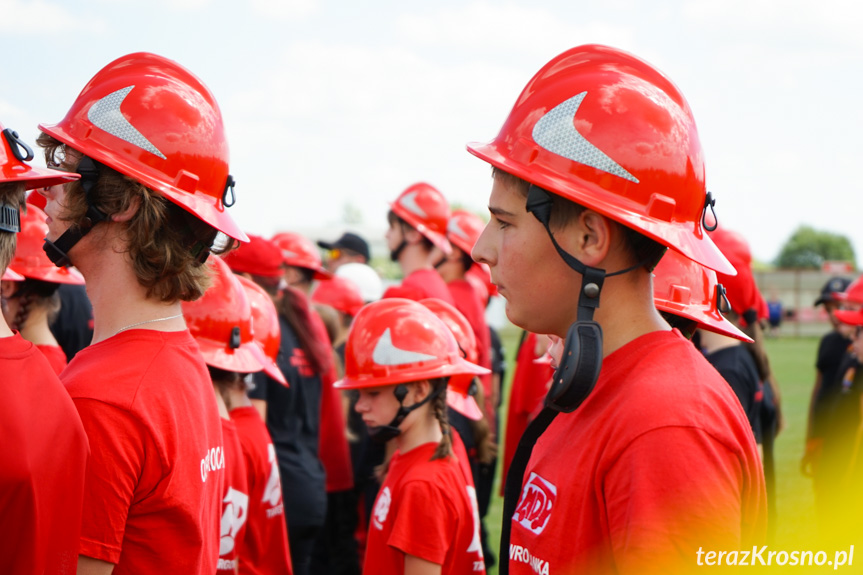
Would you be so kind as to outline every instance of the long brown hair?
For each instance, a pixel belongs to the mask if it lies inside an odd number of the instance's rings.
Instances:
[[[430,394],[441,387],[443,387],[439,393],[432,401],[431,407],[434,414],[440,425],[442,433],[442,437],[431,459],[432,460],[447,458],[453,455],[452,442],[452,430],[448,420],[446,395],[447,393],[447,378],[439,378],[437,379],[429,380],[431,387]]]
[[[301,291],[291,287],[286,287],[283,291],[277,305],[279,313],[285,318],[297,337],[300,346],[315,373],[322,374],[331,368],[332,364],[331,348],[326,341],[322,341],[321,335],[326,335],[326,331],[316,327],[312,310],[306,297]]]

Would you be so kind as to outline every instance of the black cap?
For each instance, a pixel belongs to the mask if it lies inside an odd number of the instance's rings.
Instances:
[[[348,232],[342,235],[339,239],[334,242],[317,241],[317,245],[326,250],[341,249],[350,250],[363,256],[367,261],[370,260],[370,253],[368,244],[361,236]]]
[[[822,289],[820,297],[815,301],[814,306],[817,306],[832,301],[836,301],[835,293],[845,292],[852,280],[841,277],[831,277],[825,284]]]

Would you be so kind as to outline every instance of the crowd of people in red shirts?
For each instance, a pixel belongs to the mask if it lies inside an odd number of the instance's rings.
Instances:
[[[467,150],[492,166],[489,219],[456,208],[432,184],[416,183],[392,195],[385,242],[402,280],[386,289],[372,266],[368,241],[350,231],[332,242],[285,231],[269,238],[245,232],[228,214],[237,199],[222,116],[213,94],[198,77],[174,61],[145,52],[123,56],[96,73],[57,124],[41,124],[38,142],[49,168],[33,167],[34,150],[11,129],[3,129],[0,163],[0,266],[3,270],[0,361],[9,387],[4,402],[0,507],[3,511],[2,561],[8,573],[481,573],[497,562],[501,573],[681,573],[693,571],[700,549],[741,549],[767,541],[774,494],[773,440],[782,426],[779,389],[762,344],[763,301],[755,285],[746,239],[718,226],[693,115],[678,88],[655,67],[632,55],[606,46],[578,46],[552,59],[530,80],[494,140]],[[825,508],[834,503],[832,458],[855,461],[824,433],[824,404],[856,390],[856,364],[845,356],[850,340],[832,336],[819,353],[819,378],[804,468],[813,470]],[[499,336],[484,319],[491,296],[504,297],[508,319],[524,330],[509,393],[505,438],[498,421],[506,366]],[[504,512],[500,549],[489,538],[486,524],[501,441]],[[825,287],[824,305],[839,299],[863,305],[858,284]],[[863,325],[860,312],[845,310],[830,316],[852,325]]]

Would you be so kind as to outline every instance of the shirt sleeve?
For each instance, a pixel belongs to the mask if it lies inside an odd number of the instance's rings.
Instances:
[[[392,531],[387,544],[405,553],[439,565],[444,565],[447,551],[457,532],[457,516],[450,502],[439,488],[428,481],[410,481],[400,488],[399,502],[394,519]]]
[[[115,564],[119,561],[127,520],[143,470],[150,434],[126,411],[92,399],[74,399],[91,446],[91,454],[86,471],[79,554]],[[152,453],[151,459],[159,460]]]
[[[765,529],[764,503],[757,468],[750,470],[736,453],[701,430],[682,427],[667,427],[645,433],[631,443],[605,475],[602,486],[606,499],[608,527],[615,563],[620,574],[669,573],[690,572],[698,550],[743,549],[760,541]]]

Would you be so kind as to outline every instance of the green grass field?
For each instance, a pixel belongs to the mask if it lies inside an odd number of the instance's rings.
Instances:
[[[778,516],[774,546],[787,549],[811,547],[816,538],[816,528],[811,480],[802,476],[799,471],[799,462],[803,449],[809,400],[814,380],[814,365],[818,342],[818,338],[778,338],[767,340],[767,348],[771,363],[781,387],[785,425],[776,442],[776,504]],[[497,496],[500,479],[499,466],[493,500],[486,521],[493,549],[498,549],[502,510],[502,499]],[[501,332],[508,360],[507,375],[507,386],[512,375],[515,351],[519,336],[518,329],[508,329]],[[498,574],[495,567],[488,575]],[[500,413],[506,414],[506,403]]]

